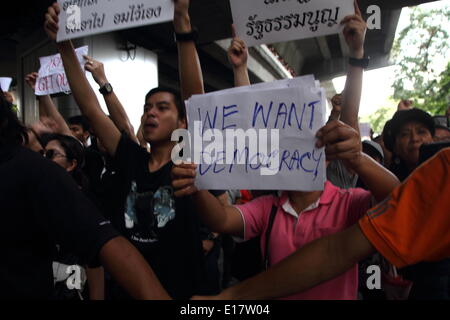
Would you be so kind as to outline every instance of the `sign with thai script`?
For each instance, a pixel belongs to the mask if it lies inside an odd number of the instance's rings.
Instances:
[[[230,0],[234,24],[236,28],[238,36],[249,46],[274,43],[306,38],[315,37],[339,33],[340,27],[340,23],[345,16],[354,14],[354,0]]]
[[[174,8],[173,0],[58,0],[61,10],[59,17],[59,30],[57,36],[57,42],[74,38],[117,30],[130,28],[169,21],[173,20]]]
[[[60,54],[55,55],[43,57],[39,58],[40,62],[39,76],[36,82],[35,90],[35,94],[38,96],[59,93],[63,92],[67,93],[71,91],[64,69],[63,63]],[[79,48],[75,50],[79,63],[84,71],[84,60],[83,55],[88,55],[88,46],[84,46]]]
[[[312,75],[299,78],[216,92],[204,95],[194,95],[186,102],[188,114],[188,134],[184,135],[172,136],[172,139],[178,141],[179,136],[183,136],[183,141],[179,144],[181,149],[175,149],[175,153],[183,150],[181,160],[198,164],[196,184],[199,189],[219,190],[223,189],[294,190],[310,191],[323,189],[325,180],[325,156],[324,149],[317,149],[315,135],[318,130],[325,125],[325,91],[318,86]]]

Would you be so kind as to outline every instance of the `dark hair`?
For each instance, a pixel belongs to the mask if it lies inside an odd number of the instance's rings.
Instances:
[[[4,94],[0,87],[0,145],[13,144],[21,145],[28,144],[28,136],[26,127],[21,123],[17,117],[16,113],[12,109],[12,104],[5,99]]]
[[[83,129],[84,131],[88,131],[90,130],[90,126],[88,121],[85,116],[80,115],[78,116],[74,116],[68,119],[69,126],[70,125],[80,125]]]
[[[41,139],[43,143],[43,147],[45,148],[49,142],[55,140],[59,142],[65,153],[67,158],[69,161],[76,160],[77,162],[77,167],[70,173],[79,186],[84,189],[88,189],[88,181],[82,170],[84,166],[85,158],[85,149],[79,141],[75,138],[71,136],[64,135],[52,133],[53,134],[45,134],[41,135]]]
[[[170,88],[166,87],[156,87],[151,90],[146,94],[145,99],[145,103],[147,102],[148,98],[149,98],[153,95],[160,92],[167,92],[173,95],[174,101],[178,111],[179,117],[179,119],[185,119],[186,117],[186,113],[184,104],[181,100],[181,98],[180,94],[176,91]]]

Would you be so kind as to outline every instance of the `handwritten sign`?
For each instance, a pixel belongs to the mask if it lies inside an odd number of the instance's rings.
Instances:
[[[88,1],[70,0],[58,0],[61,10],[59,21],[59,30],[57,36],[57,42],[74,38],[101,33],[159,23],[173,20],[174,8],[173,0],[92,0]]]
[[[234,24],[236,28],[238,36],[250,46],[321,36],[339,33],[340,27],[340,22],[345,16],[354,14],[354,0],[230,0]]]
[[[12,80],[12,78],[8,77],[1,77],[0,80],[0,86],[3,92],[7,92],[9,91]]]
[[[255,86],[244,91],[240,88],[216,92],[212,94],[192,96],[187,103],[189,135],[190,134],[189,160],[198,164],[196,184],[199,189],[219,190],[223,189],[286,190],[295,190],[310,191],[323,189],[325,178],[325,157],[324,150],[315,148],[315,134],[325,123],[325,91],[317,86],[314,78],[310,76]],[[300,82],[304,86],[297,86]]]
[[[58,53],[57,55],[43,57],[39,58],[40,62],[39,76],[36,82],[35,90],[35,94],[39,96],[58,93],[65,92],[70,92],[70,88],[64,69],[61,57]],[[79,48],[75,50],[79,63],[84,71],[84,60],[83,55],[88,55],[88,46],[84,46]]]

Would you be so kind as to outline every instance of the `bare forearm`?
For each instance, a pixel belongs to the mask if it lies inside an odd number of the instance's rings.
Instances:
[[[363,154],[361,161],[357,168],[353,168],[372,194],[377,201],[381,201],[385,199],[393,190],[396,187],[400,184],[400,182],[397,177],[388,170],[382,166],[374,160],[365,154]]]
[[[220,201],[209,192],[207,191],[199,191],[192,196],[196,205],[197,212],[198,212],[203,222],[211,231],[221,233],[227,233],[222,229],[225,225],[226,219],[226,213],[225,208]]]
[[[350,268],[363,258],[374,252],[373,248],[356,225],[349,229],[340,233],[320,239],[308,244],[267,271],[228,289],[222,292],[217,298],[222,299],[237,299],[241,300],[252,299],[260,300],[280,298],[304,291],[317,285],[325,281],[332,279],[341,274]]]
[[[139,253],[136,248],[131,245],[127,240],[121,237],[118,237],[111,240],[103,246],[100,253],[100,257],[102,262],[105,267],[119,284],[133,297],[137,299],[156,300],[170,299],[170,297],[160,283],[153,271]]]
[[[235,87],[246,86],[251,85],[248,73],[247,65],[244,65],[238,68],[233,68],[234,78],[234,83]]]
[[[57,109],[53,102],[53,101],[49,95],[45,95],[43,96],[38,96],[40,117],[44,116],[49,118],[53,120],[57,125],[60,131],[59,133],[65,135],[72,136],[72,133],[69,128],[66,122],[62,116]]]
[[[102,110],[95,94],[79,64],[78,60],[71,42],[62,42],[58,44],[58,48],[61,54],[65,70],[70,86],[71,90],[78,105],[82,113],[89,121],[94,131],[107,151],[112,156],[114,156],[120,139],[120,132],[110,119],[106,115]]]
[[[183,101],[190,98],[194,94],[200,94],[204,93],[204,90],[202,72],[200,62],[195,44],[193,41],[177,42],[178,52],[179,66],[181,89],[181,93]],[[182,15],[180,16],[175,16],[174,23],[174,28],[176,33],[188,33],[192,31],[189,15]]]
[[[84,116],[85,116],[90,120],[94,118],[97,113],[102,113],[102,111],[95,94],[79,64],[77,57],[72,44],[69,40],[64,42],[58,43],[58,49],[64,63],[64,67],[69,83],[71,90],[78,105]]]
[[[40,118],[45,117],[49,117],[49,116],[45,107],[46,101],[49,101],[47,100],[52,98],[48,95],[44,95],[46,96],[37,96],[39,111],[39,116]]]
[[[341,121],[349,125],[359,132],[359,124],[358,119],[359,109],[361,98],[362,87],[363,79],[363,70],[362,68],[349,65],[348,70],[347,78],[342,98]]]
[[[105,298],[104,292],[105,288],[104,283],[104,271],[103,267],[100,267],[96,268],[88,268],[86,269],[87,277],[89,288],[89,296],[90,300],[104,300]]]
[[[129,137],[139,144],[139,142],[134,131],[133,127],[123,106],[115,93],[112,92],[103,96],[108,110],[112,120],[116,127],[121,131],[125,131]]]

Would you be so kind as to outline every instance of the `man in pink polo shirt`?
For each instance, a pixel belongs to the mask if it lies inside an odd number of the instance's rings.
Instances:
[[[269,265],[274,265],[281,261],[303,246],[312,241],[337,232],[355,224],[371,206],[371,193],[362,189],[353,189],[345,190],[337,188],[327,180],[324,190],[318,199],[298,214],[291,203],[289,192],[282,192],[280,197],[266,196],[258,198],[246,205],[236,206],[242,215],[245,227],[244,240],[248,240],[261,235],[261,243],[265,244],[266,231],[272,206],[278,207],[269,241]],[[307,300],[334,300],[339,299],[352,300],[356,298],[358,283],[358,269],[356,265],[345,273],[333,279],[304,292],[287,297],[284,299]],[[267,255],[263,244],[261,248],[263,256]]]
[[[269,242],[269,265],[274,265],[287,257],[306,244],[314,240],[343,230],[357,222],[372,205],[372,197],[381,202],[399,183],[398,179],[382,166],[363,153],[359,133],[350,126],[336,120],[330,122],[317,133],[317,148],[325,146],[327,160],[342,160],[359,176],[369,189],[370,193],[360,189],[343,190],[333,186],[330,182],[326,182],[323,191],[314,191],[310,192],[294,191],[282,192],[279,197],[267,196],[256,199],[244,205],[223,207],[219,201],[207,191],[198,191],[194,185],[196,165],[184,164],[173,168],[172,173],[173,179],[172,183],[176,196],[192,195],[197,207],[198,212],[206,225],[214,232],[230,234],[247,240],[260,235],[263,252],[265,247],[265,233],[269,224],[269,218],[273,204],[277,207]],[[357,264],[353,268],[344,274],[304,292],[283,298],[290,299],[356,299],[357,291]]]

